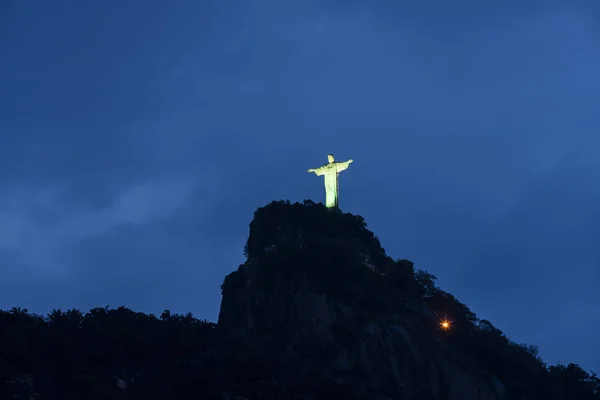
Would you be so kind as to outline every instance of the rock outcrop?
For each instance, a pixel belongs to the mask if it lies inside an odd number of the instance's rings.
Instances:
[[[315,231],[313,224],[334,226],[343,216],[319,210],[313,222],[301,210],[294,218],[291,210],[281,221],[270,215],[260,215],[254,216],[256,225],[261,224],[263,219],[281,232],[293,232],[296,237],[304,240],[295,242],[286,234],[283,251],[278,242],[281,238],[270,237],[258,248],[271,248],[271,253],[258,252],[258,258],[251,258],[224,282],[222,305],[218,324],[234,337],[243,338],[273,351],[290,348],[320,368],[339,383],[345,382],[367,393],[377,393],[404,399],[496,400],[504,397],[504,385],[472,361],[449,349],[440,338],[438,318],[423,307],[405,300],[379,308],[375,300],[369,297],[373,290],[384,289],[385,272],[383,264],[370,268],[364,265],[365,258],[374,259],[373,254],[365,254],[352,261],[352,252],[336,253],[342,249],[337,239],[355,241],[356,248],[382,251],[375,236],[366,236],[372,243],[361,243],[360,238],[336,237],[321,229],[313,252],[309,240]],[[261,231],[259,226],[252,226],[250,236]],[[262,242],[262,238],[250,238],[248,242]],[[361,287],[361,284],[381,285],[381,287]],[[355,274],[354,279],[344,281],[348,274]],[[346,273],[336,274],[346,268]]]

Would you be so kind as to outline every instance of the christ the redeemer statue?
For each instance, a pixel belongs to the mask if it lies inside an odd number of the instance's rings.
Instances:
[[[318,176],[324,176],[324,180],[326,195],[326,208],[338,208],[339,187],[338,180],[338,176],[340,172],[346,170],[353,161],[352,159],[344,162],[336,162],[333,155],[329,153],[328,158],[329,163],[315,169],[308,169],[309,174],[313,172]]]

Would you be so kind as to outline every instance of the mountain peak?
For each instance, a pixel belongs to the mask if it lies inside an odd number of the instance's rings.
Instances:
[[[250,226],[250,233],[245,251],[249,260],[225,278],[219,325],[233,336],[246,339],[270,352],[279,352],[289,348],[310,362],[322,366],[323,373],[361,385],[363,391],[382,393],[393,397],[467,399],[501,399],[505,390],[500,380],[482,373],[474,361],[466,361],[454,355],[442,339],[437,316],[416,301],[420,294],[412,262],[406,260],[394,261],[386,255],[377,238],[367,227],[363,218],[308,202],[302,203],[274,202],[257,210]]]

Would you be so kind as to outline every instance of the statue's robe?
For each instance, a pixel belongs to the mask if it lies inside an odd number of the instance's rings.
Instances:
[[[339,162],[333,161],[314,170],[314,171],[317,176],[324,176],[324,180],[326,195],[326,208],[337,208],[339,204],[338,200],[339,198],[339,173],[347,169],[350,163],[349,161],[343,162]]]

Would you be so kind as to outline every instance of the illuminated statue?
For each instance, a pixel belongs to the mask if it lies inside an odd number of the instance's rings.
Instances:
[[[328,154],[328,159],[329,163],[315,169],[308,169],[309,174],[313,172],[318,176],[324,175],[324,180],[326,195],[326,208],[337,208],[338,206],[339,189],[338,180],[338,176],[340,172],[346,170],[353,161],[352,159],[344,162],[336,162],[332,154]]]

